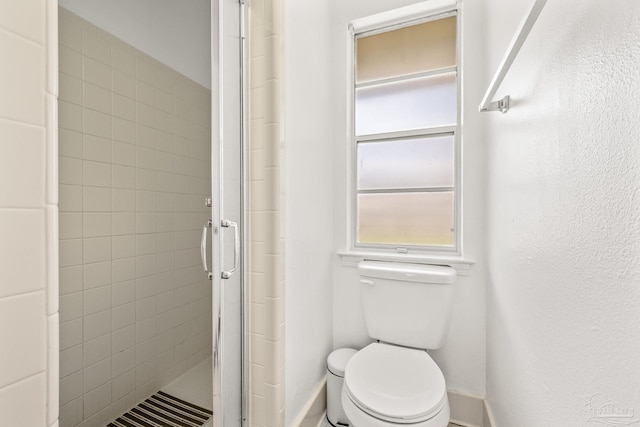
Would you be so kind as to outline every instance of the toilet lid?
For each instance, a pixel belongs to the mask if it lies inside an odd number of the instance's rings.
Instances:
[[[426,351],[373,342],[353,356],[347,365],[345,372],[345,386],[347,394],[356,405],[366,412],[380,419],[398,423],[413,423],[423,421],[436,415],[446,403],[446,384],[441,371]]]

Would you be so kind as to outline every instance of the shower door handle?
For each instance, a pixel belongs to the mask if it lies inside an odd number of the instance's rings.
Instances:
[[[233,273],[237,270],[240,248],[240,243],[238,225],[236,222],[225,220],[221,220],[221,226],[225,228],[229,228],[230,227],[234,229],[234,259],[233,268],[229,270],[223,270],[221,274],[222,279],[229,279]]]
[[[208,229],[212,227],[212,221],[208,220],[204,225],[202,234],[201,243],[201,257],[204,270],[209,280],[212,280],[213,274],[209,271],[207,263],[207,235]]]

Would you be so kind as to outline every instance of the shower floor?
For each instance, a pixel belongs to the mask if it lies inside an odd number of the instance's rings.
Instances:
[[[187,372],[166,386],[161,390],[176,397],[207,409],[213,410],[212,405],[213,399],[212,376],[212,360],[209,358]],[[211,420],[202,427],[213,427],[213,421]]]

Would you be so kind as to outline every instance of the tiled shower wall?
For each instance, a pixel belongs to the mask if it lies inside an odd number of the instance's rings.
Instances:
[[[249,229],[251,309],[251,372],[251,407],[250,422],[252,426],[285,426],[284,297],[284,208],[285,198],[283,173],[284,165],[283,111],[284,107],[283,86],[283,38],[284,0],[253,0],[249,9],[251,25],[250,38],[250,141],[249,145],[250,171],[250,225]]]
[[[199,242],[203,223],[209,218],[203,199],[210,196],[210,91],[64,9],[59,8],[60,87],[59,120],[60,264],[60,426],[100,426],[208,357],[211,351],[211,286],[200,266]]]
[[[57,35],[57,0],[0,0],[0,426],[56,427],[58,415],[58,274],[57,228],[58,216],[57,165]]]

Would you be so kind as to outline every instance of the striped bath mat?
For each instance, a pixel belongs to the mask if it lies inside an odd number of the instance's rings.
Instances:
[[[204,425],[212,416],[213,412],[170,395],[164,392],[160,391],[155,394],[122,416],[108,424],[108,427],[199,427]]]

